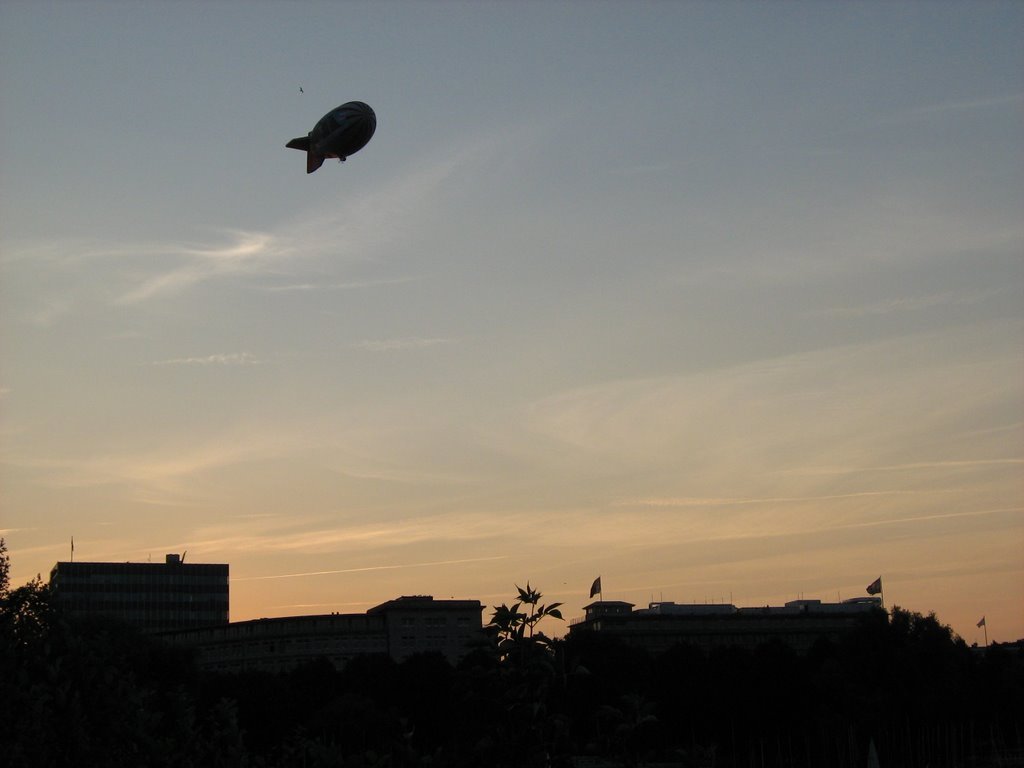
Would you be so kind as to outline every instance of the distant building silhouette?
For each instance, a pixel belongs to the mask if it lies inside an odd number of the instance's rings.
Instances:
[[[229,566],[225,564],[185,564],[177,554],[167,554],[164,563],[57,562],[51,571],[50,582],[58,607],[70,616],[105,615],[115,617],[148,632],[156,632],[213,625],[226,625],[229,617]]]
[[[453,663],[464,656],[472,643],[481,639],[483,605],[478,600],[435,600],[430,596],[404,596],[376,606],[367,611],[367,616],[384,616],[387,633],[388,653],[398,662],[412,655],[426,650],[442,652]]]
[[[677,604],[673,602],[651,602],[647,608],[633,610],[633,604],[619,601],[596,601],[584,607],[585,616],[570,623],[570,633],[598,632],[657,654],[679,644],[690,644],[707,650],[717,647],[741,647],[751,649],[771,641],[779,641],[803,654],[820,638],[836,639],[856,626],[860,618],[869,612],[882,610],[879,597],[855,598],[838,603],[823,603],[819,600],[795,600],[778,607],[739,608],[731,604]]]
[[[317,658],[326,658],[339,668],[356,656],[377,653],[387,654],[399,662],[414,654],[431,651],[441,653],[454,664],[482,639],[481,604],[478,600],[435,600],[430,596],[403,596],[371,608],[364,614],[338,614],[267,618],[163,634],[168,642],[193,647],[199,652],[199,664],[206,669],[230,672],[249,670],[284,671]]]

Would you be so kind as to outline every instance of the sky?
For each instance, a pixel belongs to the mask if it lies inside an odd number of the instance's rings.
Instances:
[[[780,604],[796,598],[857,598],[880,575],[887,604],[936,615],[969,642],[990,641],[1024,638],[1024,4],[1015,3],[581,2],[577,3],[19,2],[0,2],[0,523],[17,585],[71,557],[84,561],[161,561],[166,553],[187,551],[187,561],[230,563],[232,619],[358,611],[403,594],[478,599],[491,609],[528,582],[578,617],[599,575],[606,600]],[[379,118],[375,137],[360,153],[306,176],[303,155],[283,145],[347,100],[367,101]]]

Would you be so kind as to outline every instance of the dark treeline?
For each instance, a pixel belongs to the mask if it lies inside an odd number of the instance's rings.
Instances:
[[[69,622],[53,609],[47,586],[40,581],[8,591],[4,561],[0,599],[0,762],[12,766],[429,766],[567,766],[588,755],[587,765],[762,766],[866,766],[872,742],[882,766],[987,766],[1024,748],[1024,670],[1017,647],[994,647],[979,655],[933,617],[895,609],[890,620],[880,612],[838,643],[819,642],[808,655],[798,656],[782,645],[711,651],[680,646],[656,657],[593,633],[552,641],[535,629],[541,615],[558,616],[557,608],[523,600],[496,610],[488,641],[453,668],[439,655],[420,655],[397,664],[386,656],[360,656],[339,671],[323,659],[286,673],[216,674],[199,670],[194,655],[110,620]]]

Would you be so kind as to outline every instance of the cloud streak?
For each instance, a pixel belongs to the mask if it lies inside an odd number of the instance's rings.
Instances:
[[[878,120],[879,124],[900,123],[918,119],[924,119],[938,115],[974,112],[975,111],[996,109],[1004,107],[1024,105],[1024,93],[1013,93],[976,98],[951,100],[918,106],[904,110]]]
[[[238,366],[255,365],[264,362],[247,352],[239,353],[222,353],[198,357],[177,358],[158,361],[154,361],[151,365],[160,366],[177,366],[181,365],[192,366],[196,365],[201,366],[219,365],[224,366]]]
[[[332,279],[316,282],[294,280],[297,262],[329,257],[335,264],[369,260],[383,248],[408,235],[436,204],[436,192],[451,175],[470,161],[494,150],[494,139],[468,143],[442,156],[355,198],[347,197],[341,206],[335,200],[272,231],[228,231],[229,241],[223,245],[179,246],[168,245],[148,246],[144,250],[167,254],[184,262],[177,266],[137,280],[136,285],[119,296],[116,304],[131,305],[174,294],[212,280],[258,275],[288,276],[288,282],[258,288],[267,291],[307,291],[317,289],[345,290],[405,282],[406,278],[350,281]]]
[[[847,467],[827,466],[801,468],[780,470],[779,474],[800,475],[846,475],[864,473],[882,473],[918,470],[966,469],[992,467],[1024,465],[1024,458],[1014,457],[1005,458],[973,459],[926,461],[887,465]]]
[[[230,233],[232,241],[222,246],[182,247],[176,250],[166,249],[184,259],[185,263],[170,270],[145,278],[135,287],[120,296],[116,303],[130,305],[168,294],[176,293],[190,287],[213,279],[265,272],[273,261],[281,259],[292,254],[293,250],[278,237],[265,232],[234,231]]]
[[[1005,289],[994,290],[965,295],[948,292],[924,296],[904,297],[855,306],[835,306],[812,313],[817,316],[848,317],[852,318],[889,315],[896,313],[921,311],[938,307],[970,305],[983,301],[999,293],[1004,293]]]
[[[343,569],[283,574],[240,577],[232,579],[230,581],[247,581],[285,579],[315,576],[366,572],[452,565],[493,561],[507,559],[507,556],[493,556],[489,557],[444,560],[412,563],[394,564]]]
[[[504,521],[492,515],[465,513],[452,513],[356,524],[342,519],[328,525],[323,517],[298,520],[291,517],[286,521],[271,519],[216,525],[198,529],[188,541],[165,546],[175,547],[186,546],[196,551],[210,551],[258,553],[315,553],[364,552],[370,549],[385,549],[440,542],[450,545],[457,543],[477,543],[499,538],[509,527],[526,531],[532,526],[529,522],[510,516]]]
[[[353,346],[370,352],[385,352],[414,349],[422,349],[455,343],[453,339],[440,337],[429,337],[427,338],[405,338],[374,340],[363,340]]]
[[[324,291],[343,291],[356,290],[403,284],[413,282],[417,278],[409,277],[386,279],[388,278],[330,282],[310,282],[263,286],[262,290],[274,293]]]
[[[296,441],[282,434],[262,435],[239,434],[235,439],[219,438],[196,446],[170,447],[159,453],[142,454],[136,453],[99,455],[84,458],[46,459],[24,458],[5,462],[9,465],[45,473],[49,485],[66,488],[85,488],[109,485],[123,485],[142,493],[147,503],[167,502],[169,493],[176,504],[189,491],[184,481],[210,471],[240,464],[279,458],[292,452],[297,446]]]
[[[882,497],[956,492],[955,490],[929,489],[927,490],[889,490],[867,491],[839,494],[758,498],[646,498],[618,502],[616,506],[681,507],[725,507],[755,505],[803,503],[814,503],[825,501]]]

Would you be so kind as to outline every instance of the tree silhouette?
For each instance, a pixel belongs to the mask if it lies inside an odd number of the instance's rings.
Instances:
[[[9,587],[9,580],[10,564],[5,539],[0,536],[0,601],[6,597]]]
[[[41,577],[11,590],[6,542],[0,537],[0,764],[14,768],[76,764],[95,766],[145,765],[154,767],[391,766],[559,768],[585,756],[605,765],[667,764],[689,768],[863,766],[873,742],[881,764],[923,768],[993,765],[1024,747],[1024,656],[1016,643],[973,650],[935,617],[896,608],[866,616],[855,630],[832,640],[821,639],[804,655],[776,643],[755,648],[678,646],[658,655],[600,632],[577,632],[562,640],[545,636],[540,622],[561,619],[559,603],[545,604],[541,593],[528,582],[511,603],[495,607],[486,628],[489,640],[453,668],[440,655],[414,655],[400,664],[385,655],[356,657],[340,670],[324,658],[286,673],[201,671],[192,653],[108,618],[73,619],[62,615]]]
[[[511,607],[503,604],[495,608],[489,624],[483,629],[495,639],[500,659],[506,661],[514,656],[514,662],[523,663],[539,650],[548,651],[552,648],[552,640],[536,628],[539,622],[548,617],[563,620],[560,610],[561,603],[553,603],[547,606],[541,603],[542,593],[532,588],[529,581],[525,589],[516,585],[519,598]],[[529,612],[520,611],[520,606],[529,606]]]
[[[566,717],[550,708],[553,689],[564,685],[564,674],[554,641],[536,627],[544,618],[563,619],[560,610],[561,603],[542,604],[543,594],[528,583],[525,588],[516,585],[518,600],[511,605],[502,604],[494,609],[489,624],[484,627],[485,634],[489,636],[499,663],[492,675],[499,683],[491,688],[490,709],[501,713],[501,719],[494,731],[489,759],[494,765],[548,765],[557,740],[567,732]]]

